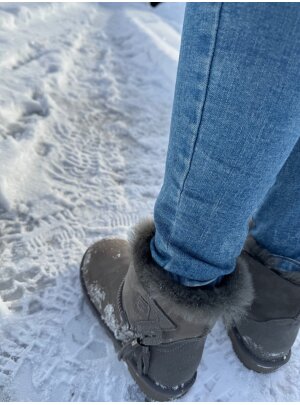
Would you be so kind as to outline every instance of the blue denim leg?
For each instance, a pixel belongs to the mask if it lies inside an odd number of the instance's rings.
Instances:
[[[250,231],[250,235],[252,235],[260,247],[264,249],[264,260],[265,264],[278,270],[287,271],[300,271],[300,139],[293,150],[277,177],[275,184],[272,186],[262,204],[253,217],[253,226]]]
[[[188,3],[186,8],[173,108],[169,145],[163,186],[156,202],[154,213],[156,233],[151,245],[152,254],[155,260],[168,271],[194,280],[205,281],[232,272],[248,231],[248,219],[262,202],[299,138],[300,118],[300,3]]]

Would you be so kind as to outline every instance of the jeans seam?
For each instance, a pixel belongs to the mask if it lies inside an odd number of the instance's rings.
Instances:
[[[195,148],[199,135],[203,118],[206,101],[208,93],[211,73],[213,60],[214,60],[215,52],[217,41],[218,33],[220,25],[221,15],[223,5],[223,1],[220,5],[218,12],[218,16],[214,36],[214,41],[211,54],[211,58],[210,58],[208,71],[206,83],[205,90],[204,98],[199,119],[199,123],[197,129],[196,135],[194,140],[194,144],[192,150],[188,167],[187,171],[184,177],[182,182],[182,186],[180,191],[173,224],[168,241],[167,246],[167,252],[169,249],[172,237],[176,224],[178,210],[181,200],[182,194],[184,190],[186,181],[190,172],[195,150]]]

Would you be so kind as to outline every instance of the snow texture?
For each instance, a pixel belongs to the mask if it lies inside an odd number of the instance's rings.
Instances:
[[[118,361],[112,344],[85,300],[79,281],[79,265],[86,247],[100,238],[110,235],[126,236],[130,226],[141,218],[152,214],[155,200],[162,183],[174,88],[184,4],[164,4],[152,10],[148,4],[42,3],[1,3],[0,8],[0,329],[0,401],[136,401],[145,399],[129,375],[124,363]],[[259,375],[245,369],[236,358],[223,326],[218,322],[208,339],[196,384],[182,400],[197,401],[292,401],[300,399],[299,372],[299,338],[295,345],[291,362],[273,375]]]

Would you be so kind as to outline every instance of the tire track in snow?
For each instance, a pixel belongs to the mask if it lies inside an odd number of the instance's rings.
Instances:
[[[63,68],[45,77],[43,84],[49,103],[49,114],[39,125],[40,137],[35,146],[36,154],[34,158],[40,161],[49,190],[39,201],[25,201],[16,206],[1,228],[0,241],[3,247],[2,261],[7,270],[1,275],[0,295],[13,320],[18,319],[18,328],[9,329],[9,321],[0,333],[4,346],[11,347],[11,351],[20,353],[13,365],[11,359],[0,354],[0,375],[5,376],[5,386],[9,388],[10,398],[18,400],[97,400],[131,398],[140,398],[123,365],[117,361],[110,343],[82,300],[78,276],[78,266],[85,246],[101,236],[120,233],[126,236],[127,228],[148,211],[143,201],[127,191],[131,180],[128,164],[128,149],[132,151],[130,158],[143,153],[148,148],[132,135],[130,127],[137,125],[137,120],[132,119],[132,110],[121,109],[120,101],[124,96],[122,84],[126,83],[126,72],[116,74],[118,60],[121,56],[111,41],[110,35],[98,28],[105,25],[105,16],[96,13],[93,22],[75,34],[77,39],[68,53],[68,59]],[[107,383],[117,376],[122,388],[118,393],[111,384],[104,393],[99,389],[98,376],[101,369]],[[21,390],[24,382],[28,385],[28,390]],[[19,65],[20,69],[27,69],[26,64]],[[107,360],[110,364],[110,369],[106,370]],[[83,338],[78,337],[84,329]],[[33,62],[40,63],[41,57]],[[135,114],[139,103],[137,98]],[[19,337],[24,336],[25,344]],[[64,41],[71,41],[65,36]]]

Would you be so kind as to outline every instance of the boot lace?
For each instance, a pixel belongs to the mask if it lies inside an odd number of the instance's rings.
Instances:
[[[148,373],[150,362],[150,350],[149,346],[147,346],[140,344],[137,338],[135,338],[124,345],[121,349],[118,354],[118,358],[119,360],[136,358],[138,372],[141,374],[147,375]]]

